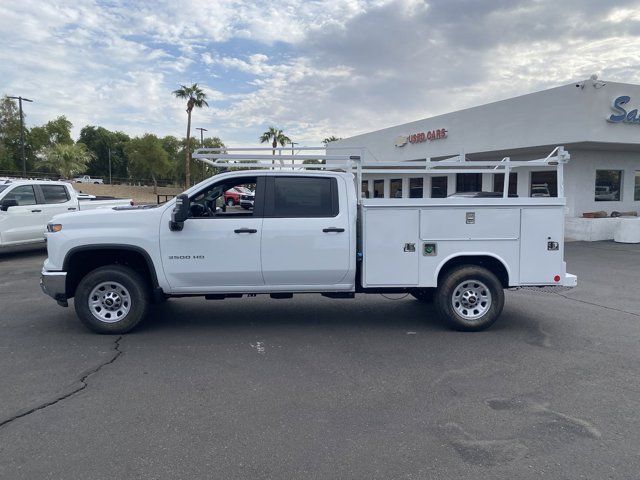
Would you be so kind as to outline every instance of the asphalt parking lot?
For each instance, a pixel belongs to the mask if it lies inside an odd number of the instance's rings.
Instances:
[[[122,338],[91,334],[76,320],[73,308],[63,309],[41,293],[38,284],[43,251],[0,255],[0,479],[215,478],[284,478],[575,479],[638,478],[640,466],[640,246],[601,242],[567,244],[568,270],[579,275],[579,287],[563,295],[508,291],[504,315],[492,329],[479,333],[449,332],[435,317],[433,310],[410,298],[391,300],[375,295],[336,301],[313,295],[278,301],[262,297],[216,301],[175,298],[158,308],[142,326]]]

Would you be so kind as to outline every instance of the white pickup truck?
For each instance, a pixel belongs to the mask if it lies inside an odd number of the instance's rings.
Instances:
[[[73,180],[74,182],[79,183],[98,184],[102,184],[104,183],[103,179],[99,178],[91,177],[88,175],[81,175],[83,176],[75,177]]]
[[[44,243],[47,223],[56,215],[63,213],[127,205],[131,203],[131,199],[80,199],[78,194],[71,185],[65,182],[28,180],[16,180],[0,185],[0,249],[13,246]]]
[[[169,297],[198,296],[213,299],[268,293],[273,298],[288,298],[297,293],[319,293],[330,298],[353,298],[356,293],[407,293],[424,302],[434,302],[441,316],[458,330],[481,330],[491,325],[502,312],[505,288],[521,286],[576,286],[576,276],[567,273],[563,255],[564,198],[485,198],[363,199],[357,186],[365,169],[359,157],[346,156],[344,164],[329,164],[316,167],[271,165],[269,155],[247,154],[245,163],[232,158],[237,154],[202,149],[193,156],[217,167],[231,159],[237,168],[250,167],[254,170],[234,170],[211,177],[163,205],[100,210],[57,216],[48,227],[48,255],[40,278],[43,291],[64,307],[73,296],[77,317],[95,332],[120,334],[130,330],[146,315],[149,304]],[[226,208],[223,193],[235,186],[247,186],[256,192],[253,209]],[[563,165],[569,154],[564,151],[538,161],[537,165]],[[406,171],[436,169],[451,171],[447,163],[427,162],[426,166],[404,165]],[[517,167],[517,162],[492,162],[504,171]],[[343,158],[333,154],[327,161]]]

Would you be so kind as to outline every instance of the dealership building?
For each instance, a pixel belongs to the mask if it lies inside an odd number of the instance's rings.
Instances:
[[[587,80],[363,134],[333,142],[327,147],[354,147],[352,154],[359,154],[363,148],[366,162],[430,159],[434,161],[462,154],[469,160],[500,160],[505,157],[515,160],[528,160],[546,157],[555,147],[561,145],[570,153],[571,159],[564,169],[567,221],[592,211],[625,212],[640,211],[640,85],[601,81],[593,77]],[[363,194],[372,198],[414,198],[445,197],[458,192],[502,191],[504,187],[504,173],[413,174],[386,174],[382,172],[363,176]],[[509,193],[521,196],[557,196],[556,170],[524,167],[512,171],[509,178]]]

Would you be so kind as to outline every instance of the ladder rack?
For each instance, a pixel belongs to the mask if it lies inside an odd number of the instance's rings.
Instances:
[[[304,170],[313,170],[342,171],[356,174],[357,182],[358,200],[361,201],[361,183],[363,174],[446,174],[469,173],[504,173],[503,197],[508,198],[509,175],[511,170],[524,167],[555,167],[557,172],[557,185],[558,197],[564,197],[564,183],[563,166],[570,160],[570,154],[561,146],[556,147],[544,158],[530,160],[512,161],[509,156],[496,161],[468,160],[464,154],[453,155],[441,160],[424,159],[401,161],[373,161],[367,162],[365,156],[366,148],[332,147],[332,154],[326,154],[326,147],[298,147],[294,149],[285,147],[200,148],[193,153],[192,158],[217,168],[240,168],[299,171]],[[316,159],[319,163],[302,163]],[[352,155],[353,151],[359,151],[360,155]]]

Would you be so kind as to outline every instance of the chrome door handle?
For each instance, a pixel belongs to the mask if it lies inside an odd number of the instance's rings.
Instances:
[[[330,227],[329,228],[325,228],[324,227],[323,232],[327,233],[334,232],[338,233],[346,231],[345,230],[344,228]]]
[[[248,233],[250,234],[257,233],[257,229],[243,228],[239,229],[235,229],[234,232],[235,233],[237,234]]]

